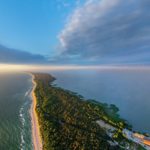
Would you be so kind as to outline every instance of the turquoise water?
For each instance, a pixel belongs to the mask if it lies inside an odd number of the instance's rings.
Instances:
[[[95,99],[98,101],[111,104],[116,104],[119,108],[121,117],[125,118],[129,123],[133,125],[134,130],[136,130],[150,133],[150,77],[150,70],[94,70],[89,71],[83,70],[85,71],[79,70],[76,70],[72,71],[61,71],[49,72],[53,74],[58,79],[54,82],[56,83],[60,86],[66,89],[68,89],[77,92],[85,97],[89,99]]]
[[[31,77],[29,75],[23,74],[14,73],[12,74],[4,73],[0,73],[0,150],[30,150],[32,149],[31,130],[31,123],[29,110],[31,105],[31,101],[30,94],[32,87]]]

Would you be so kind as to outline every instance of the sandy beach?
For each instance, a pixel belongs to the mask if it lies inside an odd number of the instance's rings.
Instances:
[[[42,141],[40,133],[40,129],[38,121],[38,117],[36,111],[35,112],[36,104],[36,97],[34,91],[36,87],[36,82],[34,80],[34,75],[31,74],[32,78],[33,88],[31,94],[33,102],[32,103],[31,110],[32,126],[32,134],[33,142],[34,150],[42,150]]]

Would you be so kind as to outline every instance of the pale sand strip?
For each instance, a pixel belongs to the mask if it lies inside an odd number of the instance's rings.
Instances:
[[[33,88],[31,94],[33,102],[32,101],[31,111],[32,127],[32,134],[33,142],[34,150],[42,150],[42,139],[40,133],[40,129],[38,121],[38,117],[35,109],[36,107],[37,102],[36,99],[35,93],[34,91],[36,87],[36,82],[34,80],[34,75],[30,74],[32,77]]]

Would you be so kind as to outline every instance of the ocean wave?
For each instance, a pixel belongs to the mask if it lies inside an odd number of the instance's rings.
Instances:
[[[28,118],[30,114],[28,114],[28,110],[30,109],[29,104],[32,102],[30,101],[31,97],[32,87],[30,87],[28,91],[25,93],[24,98],[24,102],[21,107],[19,111],[19,116],[21,125],[20,128],[20,148],[21,150],[25,150],[30,147],[29,143],[28,145],[27,142],[29,138],[27,134],[29,129],[28,127],[29,121],[28,123],[29,119],[28,121],[29,118]]]
[[[24,148],[25,141],[24,138],[24,132],[25,120],[24,116],[25,118],[25,116],[23,112],[24,108],[23,105],[20,109],[19,113],[21,124],[21,138],[20,149],[23,150]]]
[[[32,88],[31,88],[25,93],[25,97],[29,96],[32,90]]]

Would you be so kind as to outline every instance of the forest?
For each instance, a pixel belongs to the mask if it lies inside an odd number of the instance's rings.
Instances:
[[[131,144],[131,142],[127,140],[124,136],[121,131],[125,128],[131,129],[132,128],[125,120],[121,119],[118,113],[119,109],[113,104],[110,105],[98,102],[94,100],[87,100],[80,95],[71,91],[63,89],[52,84],[56,78],[48,74],[37,73],[33,73],[35,79],[34,79],[37,84],[35,91],[37,102],[36,111],[38,115],[43,145],[43,150],[113,150],[122,149],[123,146],[127,144]],[[99,126],[96,122],[98,120],[102,120],[111,125],[117,129],[112,137],[110,137],[105,129]],[[113,144],[115,140],[123,145],[122,146]]]

